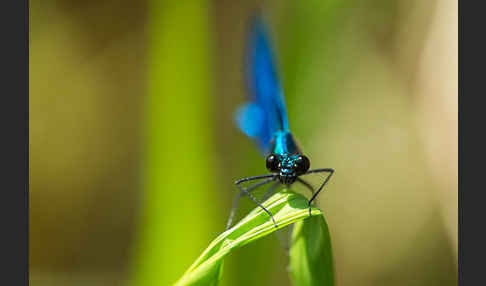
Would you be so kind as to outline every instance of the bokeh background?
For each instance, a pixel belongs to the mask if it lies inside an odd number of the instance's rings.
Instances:
[[[277,49],[291,126],[314,167],[333,167],[337,172],[318,201],[330,228],[333,245],[337,285],[457,285],[457,163],[458,15],[457,0],[288,1],[211,1],[47,0],[31,2],[30,71],[30,277],[32,285],[169,285],[180,277],[214,237],[223,231],[235,190],[232,183],[237,178],[265,173],[264,161],[253,144],[233,125],[233,112],[245,99],[243,65],[244,40],[248,17],[257,6],[265,12]],[[225,261],[222,285],[289,285],[286,254],[275,235],[233,252]],[[254,207],[244,200],[242,210]]]

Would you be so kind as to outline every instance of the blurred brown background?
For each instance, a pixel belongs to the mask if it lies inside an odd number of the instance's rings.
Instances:
[[[180,185],[181,190],[163,190],[177,195],[187,218],[160,222],[165,230],[152,241],[173,246],[174,256],[153,250],[161,286],[174,282],[223,229],[235,191],[232,185],[233,179],[265,173],[264,163],[253,144],[235,128],[232,119],[235,108],[244,101],[245,91],[242,73],[245,30],[249,14],[259,5],[264,10],[273,31],[280,62],[291,127],[309,156],[313,167],[333,167],[337,172],[319,201],[330,228],[333,245],[337,285],[457,285],[457,20],[457,2],[448,0],[422,1],[265,1],[89,1],[47,0],[31,2],[30,91],[30,186],[30,261],[32,285],[104,285],[153,284],[150,279],[131,280],[143,268],[150,251],[138,251],[152,248],[144,217],[173,216],[163,204],[157,204],[157,215],[145,211],[153,193],[146,187],[150,157],[151,124],[146,124],[150,98],[166,100],[167,110],[160,120],[166,126],[163,149],[176,150],[182,142],[188,153],[204,154],[199,160],[210,161],[205,176],[210,181],[184,190],[187,177],[173,173],[164,173]],[[288,259],[274,236],[254,243],[230,255],[225,263],[222,285],[290,285],[286,269]],[[172,76],[186,71],[196,72],[185,78],[198,107],[171,106],[170,99],[179,97],[178,85],[157,94],[153,81],[170,82]],[[157,40],[165,40],[170,57],[189,60],[178,65],[157,56]],[[205,124],[201,136],[190,138],[192,120],[188,112]],[[197,216],[183,203],[195,195],[203,197]],[[177,165],[177,161],[170,161],[170,168],[186,173],[197,172],[189,164]],[[189,226],[197,222],[210,222],[199,230]],[[159,72],[153,67],[165,65],[167,72]],[[186,247],[176,246],[183,236]],[[190,126],[181,132],[178,123]],[[173,35],[181,35],[177,41],[171,41]]]

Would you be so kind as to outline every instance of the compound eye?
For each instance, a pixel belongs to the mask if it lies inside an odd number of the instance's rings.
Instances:
[[[296,166],[296,173],[299,175],[306,173],[309,170],[310,166],[310,162],[308,158],[306,156],[302,155],[300,156],[299,156],[295,162]]]
[[[278,156],[274,154],[270,154],[266,159],[266,168],[271,172],[276,172],[278,171],[279,161]]]

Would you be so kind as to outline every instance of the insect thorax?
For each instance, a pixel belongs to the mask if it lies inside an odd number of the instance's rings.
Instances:
[[[280,131],[275,133],[271,142],[270,150],[272,150],[272,153],[280,155],[301,153],[300,149],[297,144],[293,136],[290,132],[286,131]]]

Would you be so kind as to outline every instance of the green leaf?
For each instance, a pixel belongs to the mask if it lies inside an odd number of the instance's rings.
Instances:
[[[218,285],[222,272],[223,258],[232,251],[249,243],[272,233],[293,223],[301,221],[307,221],[309,217],[308,203],[306,198],[299,194],[289,191],[283,191],[275,194],[262,204],[268,210],[272,213],[277,224],[276,228],[268,215],[268,214],[258,207],[253,210],[244,218],[234,226],[217,237],[208,247],[186,272],[175,285]],[[319,209],[312,207],[311,212],[311,216],[323,217]]]
[[[328,227],[323,216],[314,216],[306,220],[296,222],[294,226],[290,251],[290,275],[295,286],[311,286],[315,285],[324,286],[329,286],[334,285],[334,273],[331,242]]]

